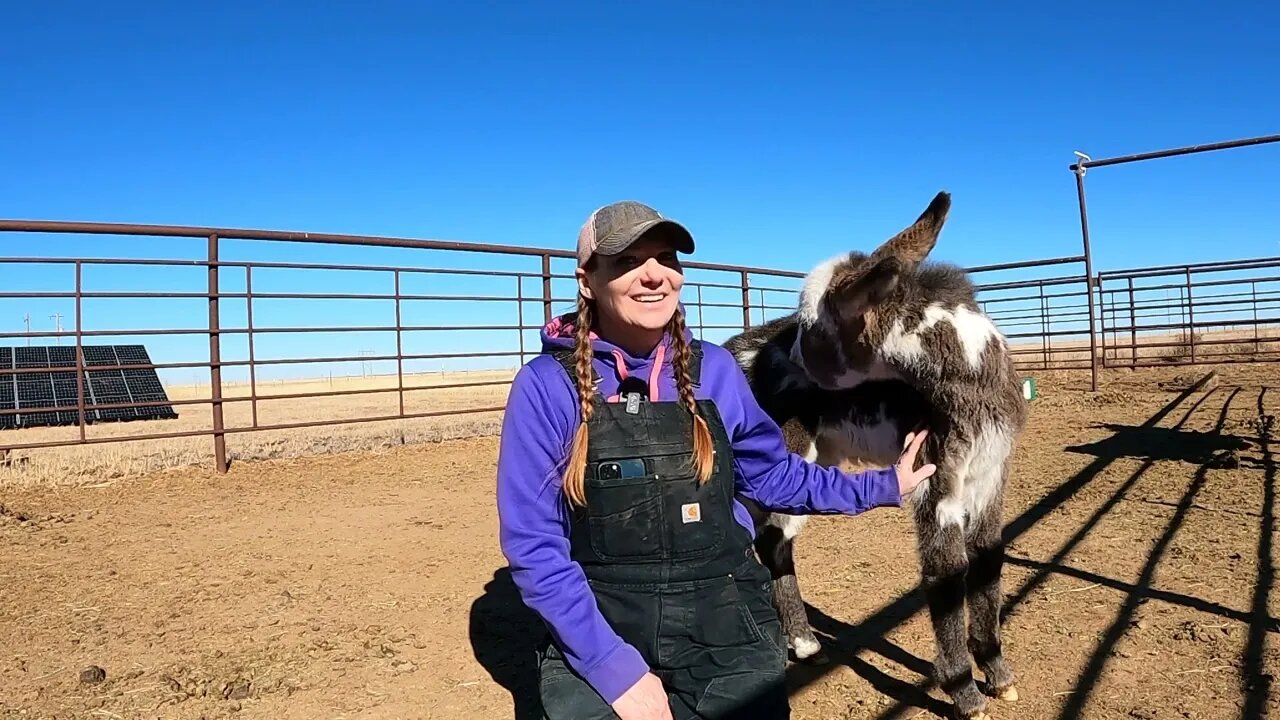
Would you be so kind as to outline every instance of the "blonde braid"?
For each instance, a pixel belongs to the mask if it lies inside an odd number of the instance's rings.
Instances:
[[[563,490],[571,505],[585,506],[585,470],[588,448],[588,423],[592,416],[594,408],[593,398],[594,388],[592,369],[591,325],[592,321],[591,308],[588,300],[580,295],[578,299],[578,309],[574,353],[581,417],[581,421],[575,433],[569,458],[563,479]]]
[[[691,355],[689,344],[685,337],[686,327],[683,311],[678,308],[668,326],[674,351],[673,369],[680,398],[692,416],[693,422],[693,459],[699,483],[704,483],[710,478],[713,462],[713,443],[708,425],[698,411],[689,370]]]

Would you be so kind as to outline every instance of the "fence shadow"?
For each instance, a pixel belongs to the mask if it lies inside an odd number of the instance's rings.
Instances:
[[[472,603],[469,622],[469,634],[474,656],[495,681],[511,693],[515,709],[514,720],[538,720],[542,715],[538,685],[537,650],[546,634],[545,625],[522,601],[511,577],[509,567],[495,569],[493,579],[486,584],[482,595]]]
[[[1274,678],[1265,672],[1265,645],[1268,633],[1280,632],[1276,620],[1269,615],[1269,599],[1275,583],[1273,543],[1275,530],[1276,476],[1276,465],[1272,449],[1273,422],[1260,426],[1258,436],[1263,474],[1263,497],[1257,554],[1257,576],[1255,581],[1247,639],[1241,665],[1241,682],[1245,697],[1241,717],[1245,720],[1253,720],[1266,717],[1271,696]],[[1267,416],[1265,402],[1267,389],[1263,388],[1258,394],[1256,406],[1259,420]]]
[[[1151,592],[1156,570],[1177,533],[1185,522],[1195,500],[1207,482],[1209,466],[1206,461],[1198,467],[1190,484],[1184,492],[1164,530],[1152,546],[1137,580],[1094,649],[1072,692],[1057,717],[1061,720],[1073,719],[1084,717],[1085,708],[1097,687],[1114,648],[1128,631],[1134,615],[1147,594]],[[1219,413],[1215,429],[1220,432],[1225,425],[1231,404],[1241,389],[1236,387],[1225,400]]]
[[[896,701],[901,705],[924,708],[943,717],[950,711],[950,705],[929,695],[926,689],[895,677],[857,656],[859,650],[869,650],[924,677],[932,677],[933,665],[930,661],[920,658],[883,637],[894,627],[910,618],[912,613],[907,606],[900,607],[901,617],[891,613],[876,616],[873,621],[850,625],[831,617],[819,609],[806,602],[806,608],[812,629],[821,641],[829,662],[846,666],[874,687],[879,693]],[[789,688],[793,693],[827,672],[824,666],[797,664],[789,669]]]
[[[855,657],[844,647],[837,653],[831,653],[829,665],[815,667],[796,664],[788,667],[789,685],[794,692],[820,679],[836,667],[843,665],[855,671],[896,702],[877,716],[877,720],[901,717],[910,709],[922,708],[940,717],[950,717],[952,704],[935,699],[927,693],[933,686],[932,665],[900,649],[885,639],[887,634],[926,607],[923,589],[920,584],[857,624],[844,623],[810,608],[810,622],[827,636],[838,639],[841,645],[876,650],[894,648],[886,656],[919,673],[923,678],[913,684],[887,676],[881,671]],[[1134,446],[1132,441],[1104,441],[1092,444],[1095,460],[1075,475],[1059,485],[1005,526],[1002,541],[1005,546],[1024,534],[1074,496],[1120,457],[1128,457]],[[1111,509],[1117,505],[1155,461],[1147,459],[1082,526],[1059,550],[1049,563],[1027,581],[1006,602],[1002,613],[1006,615],[1052,575],[1052,566],[1059,565]],[[1154,428],[1191,396],[1203,389],[1210,377],[1184,390],[1134,431]],[[1191,416],[1215,391],[1209,390],[1187,409],[1175,425],[1175,430],[1182,427]]]
[[[1216,431],[1204,432],[1185,429],[1101,423],[1091,427],[1109,430],[1112,434],[1104,439],[1090,443],[1067,446],[1064,451],[1111,459],[1122,458],[1133,458],[1157,461],[1166,460],[1187,462],[1200,465],[1211,463],[1219,453],[1249,449],[1250,443],[1237,436]]]

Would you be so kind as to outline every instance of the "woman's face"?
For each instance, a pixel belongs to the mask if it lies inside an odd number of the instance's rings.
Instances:
[[[610,256],[597,255],[592,270],[578,270],[580,292],[589,299],[594,299],[602,332],[621,344],[626,343],[628,334],[638,341],[659,337],[676,311],[684,278],[677,252],[669,241],[660,236],[643,237],[619,254]]]

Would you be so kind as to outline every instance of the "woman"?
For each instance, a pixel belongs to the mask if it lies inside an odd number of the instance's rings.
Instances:
[[[544,620],[550,635],[539,661],[541,700],[548,718],[620,718],[624,720],[790,716],[784,682],[785,648],[777,615],[770,603],[770,576],[752,553],[752,521],[734,494],[744,495],[771,509],[793,513],[860,513],[876,507],[900,505],[902,496],[935,471],[931,465],[913,469],[924,431],[910,439],[896,467],[853,474],[817,466],[786,450],[780,429],[757,405],[737,364],[725,349],[692,339],[679,303],[683,274],[677,252],[692,253],[694,242],[686,228],[638,202],[618,202],[590,215],[578,236],[578,312],[552,320],[542,331],[543,353],[522,367],[512,383],[502,430],[496,485],[501,544],[524,602]]]

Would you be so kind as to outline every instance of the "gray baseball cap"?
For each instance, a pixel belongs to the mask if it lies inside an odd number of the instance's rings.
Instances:
[[[621,201],[600,208],[593,212],[584,224],[578,237],[577,256],[579,266],[584,266],[593,254],[612,255],[622,252],[642,236],[651,232],[662,233],[668,237],[677,251],[691,254],[694,250],[694,241],[690,232],[678,222],[665,218],[653,208],[635,201]]]

